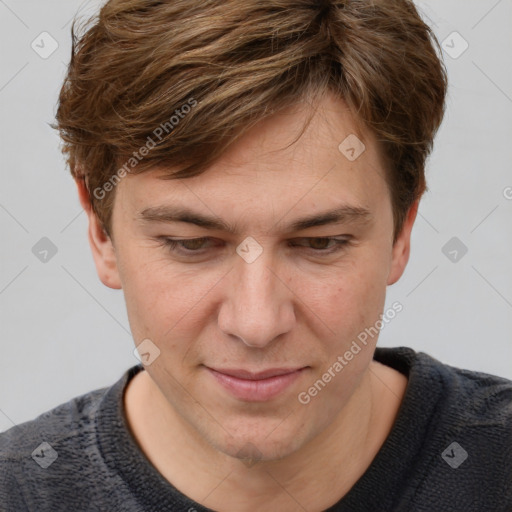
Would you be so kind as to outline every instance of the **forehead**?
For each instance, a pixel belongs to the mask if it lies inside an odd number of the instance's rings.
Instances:
[[[293,209],[297,215],[302,211],[323,211],[327,207],[345,206],[373,211],[390,201],[381,153],[374,134],[358,125],[343,100],[327,95],[312,111],[310,106],[301,104],[259,122],[233,143],[225,153],[208,169],[200,175],[184,179],[168,179],[172,169],[159,168],[137,175],[130,175],[120,183],[118,193],[134,215],[152,208],[154,213],[158,208],[171,204],[175,206],[192,206],[197,211],[213,214],[223,211],[223,216],[243,214],[249,217],[253,214],[263,218],[267,212],[282,216]],[[302,133],[306,121],[313,114],[307,129]]]

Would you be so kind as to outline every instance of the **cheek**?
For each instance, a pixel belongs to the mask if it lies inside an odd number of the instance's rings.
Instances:
[[[321,285],[312,283],[308,297],[313,296],[316,304],[315,312],[323,321],[323,332],[316,333],[323,342],[324,355],[316,374],[307,387],[302,390],[311,400],[310,407],[319,412],[310,414],[326,422],[340,412],[340,404],[346,403],[363,378],[373,357],[373,351],[378,339],[379,330],[375,328],[384,308],[386,285],[383,268],[375,263],[371,265],[364,265],[364,269],[337,275],[338,279]]]
[[[197,268],[187,269],[173,265],[164,257],[155,258],[156,249],[149,249],[125,258],[120,270],[130,325],[136,341],[148,337],[158,344],[165,342],[167,350],[179,349],[179,345],[184,346],[186,338],[194,338],[201,325],[200,319],[208,302],[208,293],[223,276],[222,268],[211,272],[203,272],[199,278]]]
[[[374,324],[384,308],[386,292],[386,274],[381,262],[375,259],[369,259],[332,273],[324,279],[309,280],[304,288],[308,292],[303,294],[305,302],[311,310],[310,314],[317,315],[329,333],[328,337],[338,340],[338,344],[346,343],[367,327]]]

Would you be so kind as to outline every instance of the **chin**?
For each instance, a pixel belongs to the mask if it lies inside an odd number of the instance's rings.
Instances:
[[[233,458],[238,459],[248,466],[253,465],[257,462],[267,462],[279,460],[287,457],[299,450],[308,440],[304,431],[297,429],[292,430],[288,424],[285,428],[285,420],[276,426],[275,422],[268,422],[263,420],[257,425],[252,422],[252,426],[238,427],[237,432],[231,436],[227,435],[222,439],[214,439],[208,435],[210,444],[217,450]],[[225,433],[232,431],[227,427]]]

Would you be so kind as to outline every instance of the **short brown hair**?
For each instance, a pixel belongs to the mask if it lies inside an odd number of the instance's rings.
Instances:
[[[400,232],[408,209],[426,191],[425,162],[444,114],[447,80],[438,40],[419,15],[411,0],[108,0],[80,39],[75,34],[75,21],[72,28],[72,57],[60,95],[56,119],[72,176],[86,181],[94,210],[109,234],[115,186],[122,164],[125,172],[139,173],[157,166],[170,167],[169,178],[185,178],[200,174],[238,138],[261,119],[305,99],[309,104],[329,90],[345,101],[361,124],[374,132],[384,155],[393,209],[395,241]],[[167,128],[159,140],[154,134],[158,126]],[[139,159],[139,149],[146,155]]]

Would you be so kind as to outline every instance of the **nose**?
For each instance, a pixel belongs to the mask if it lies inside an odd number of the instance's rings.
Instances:
[[[264,251],[255,261],[248,263],[239,257],[235,262],[235,267],[228,275],[228,280],[225,285],[227,291],[219,312],[218,323],[221,330],[225,333],[238,338],[251,347],[263,348],[270,344],[277,337],[290,331],[295,321],[295,316],[293,308],[293,292],[284,283],[279,271],[266,255]]]

